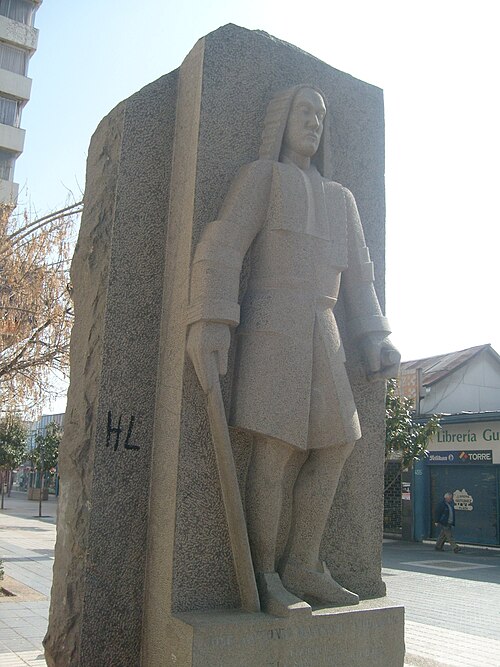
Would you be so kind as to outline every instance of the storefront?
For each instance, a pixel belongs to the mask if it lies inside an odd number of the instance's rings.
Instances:
[[[500,413],[462,414],[442,417],[440,430],[428,445],[429,455],[426,460],[417,464],[414,469],[411,500],[414,520],[414,539],[435,538],[437,530],[434,525],[433,510],[446,491],[452,491],[454,499],[456,512],[455,536],[458,542],[467,544],[500,545]]]

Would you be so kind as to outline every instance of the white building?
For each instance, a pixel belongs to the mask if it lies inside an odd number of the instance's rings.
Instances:
[[[500,357],[489,344],[485,344],[459,351],[402,363],[401,368],[400,386],[402,394],[412,399],[417,413],[423,415],[436,413],[445,414],[468,413],[481,413],[500,410]]]
[[[35,14],[43,0],[0,0],[0,204],[16,204],[19,185],[13,182],[15,160],[23,152],[25,131],[20,128],[21,113],[24,106],[30,98],[31,82],[27,75],[29,60],[37,48],[38,30],[33,26]]]

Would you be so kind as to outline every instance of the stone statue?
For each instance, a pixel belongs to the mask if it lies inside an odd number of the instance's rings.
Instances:
[[[246,518],[253,563],[262,606],[271,614],[310,613],[310,602],[329,606],[357,604],[358,596],[337,583],[319,557],[320,544],[344,463],[362,434],[345,365],[345,355],[333,311],[341,288],[345,299],[348,331],[361,349],[368,377],[385,378],[396,376],[400,357],[388,338],[390,331],[375,294],[373,271],[354,197],[345,187],[327,178],[326,102],[320,91],[309,85],[299,85],[276,94],[267,108],[259,160],[243,167],[233,183],[221,209],[219,219],[207,225],[196,249],[192,266],[187,349],[205,393],[226,373],[231,327],[236,327],[237,353],[229,424],[252,434],[254,444],[247,478]],[[280,562],[276,562],[278,530],[291,465],[298,474],[293,476],[293,504],[287,545]],[[251,247],[248,286],[239,308],[238,297],[243,258]]]

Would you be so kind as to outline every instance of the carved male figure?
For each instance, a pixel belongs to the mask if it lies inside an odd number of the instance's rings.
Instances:
[[[259,160],[243,167],[228,193],[218,219],[206,226],[193,258],[187,349],[205,393],[226,372],[231,327],[237,327],[237,353],[230,424],[253,434],[253,450],[247,480],[246,513],[249,538],[262,605],[271,613],[285,616],[293,610],[310,610],[306,601],[335,605],[356,603],[359,597],[335,582],[319,555],[320,545],[342,468],[361,432],[356,408],[344,364],[345,357],[333,311],[341,286],[345,299],[349,332],[361,348],[369,376],[391,377],[396,374],[400,357],[388,338],[389,328],[374,291],[372,266],[354,198],[347,189],[325,177],[327,138],[323,129],[327,109],[323,95],[312,86],[300,85],[278,94],[270,101],[265,120]],[[293,503],[288,541],[281,561],[276,563],[279,523],[290,467],[298,471],[293,480]],[[242,261],[251,247],[249,281],[240,309],[238,297]]]

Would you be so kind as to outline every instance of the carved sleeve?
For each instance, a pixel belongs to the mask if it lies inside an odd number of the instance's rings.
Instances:
[[[361,222],[355,200],[351,192],[344,187],[347,217],[348,241],[348,267],[342,276],[342,287],[346,301],[349,331],[356,337],[361,337],[369,332],[391,333],[388,321],[383,315],[374,288],[374,277],[373,264],[370,259],[369,250],[366,245]]]
[[[244,256],[262,226],[268,206],[272,175],[272,162],[260,160],[243,167],[233,182],[221,209],[218,219],[207,225],[196,248],[192,264],[190,294],[190,300],[187,317],[187,324],[202,320],[224,323],[234,326],[239,325],[239,307],[238,302],[239,280]]]

